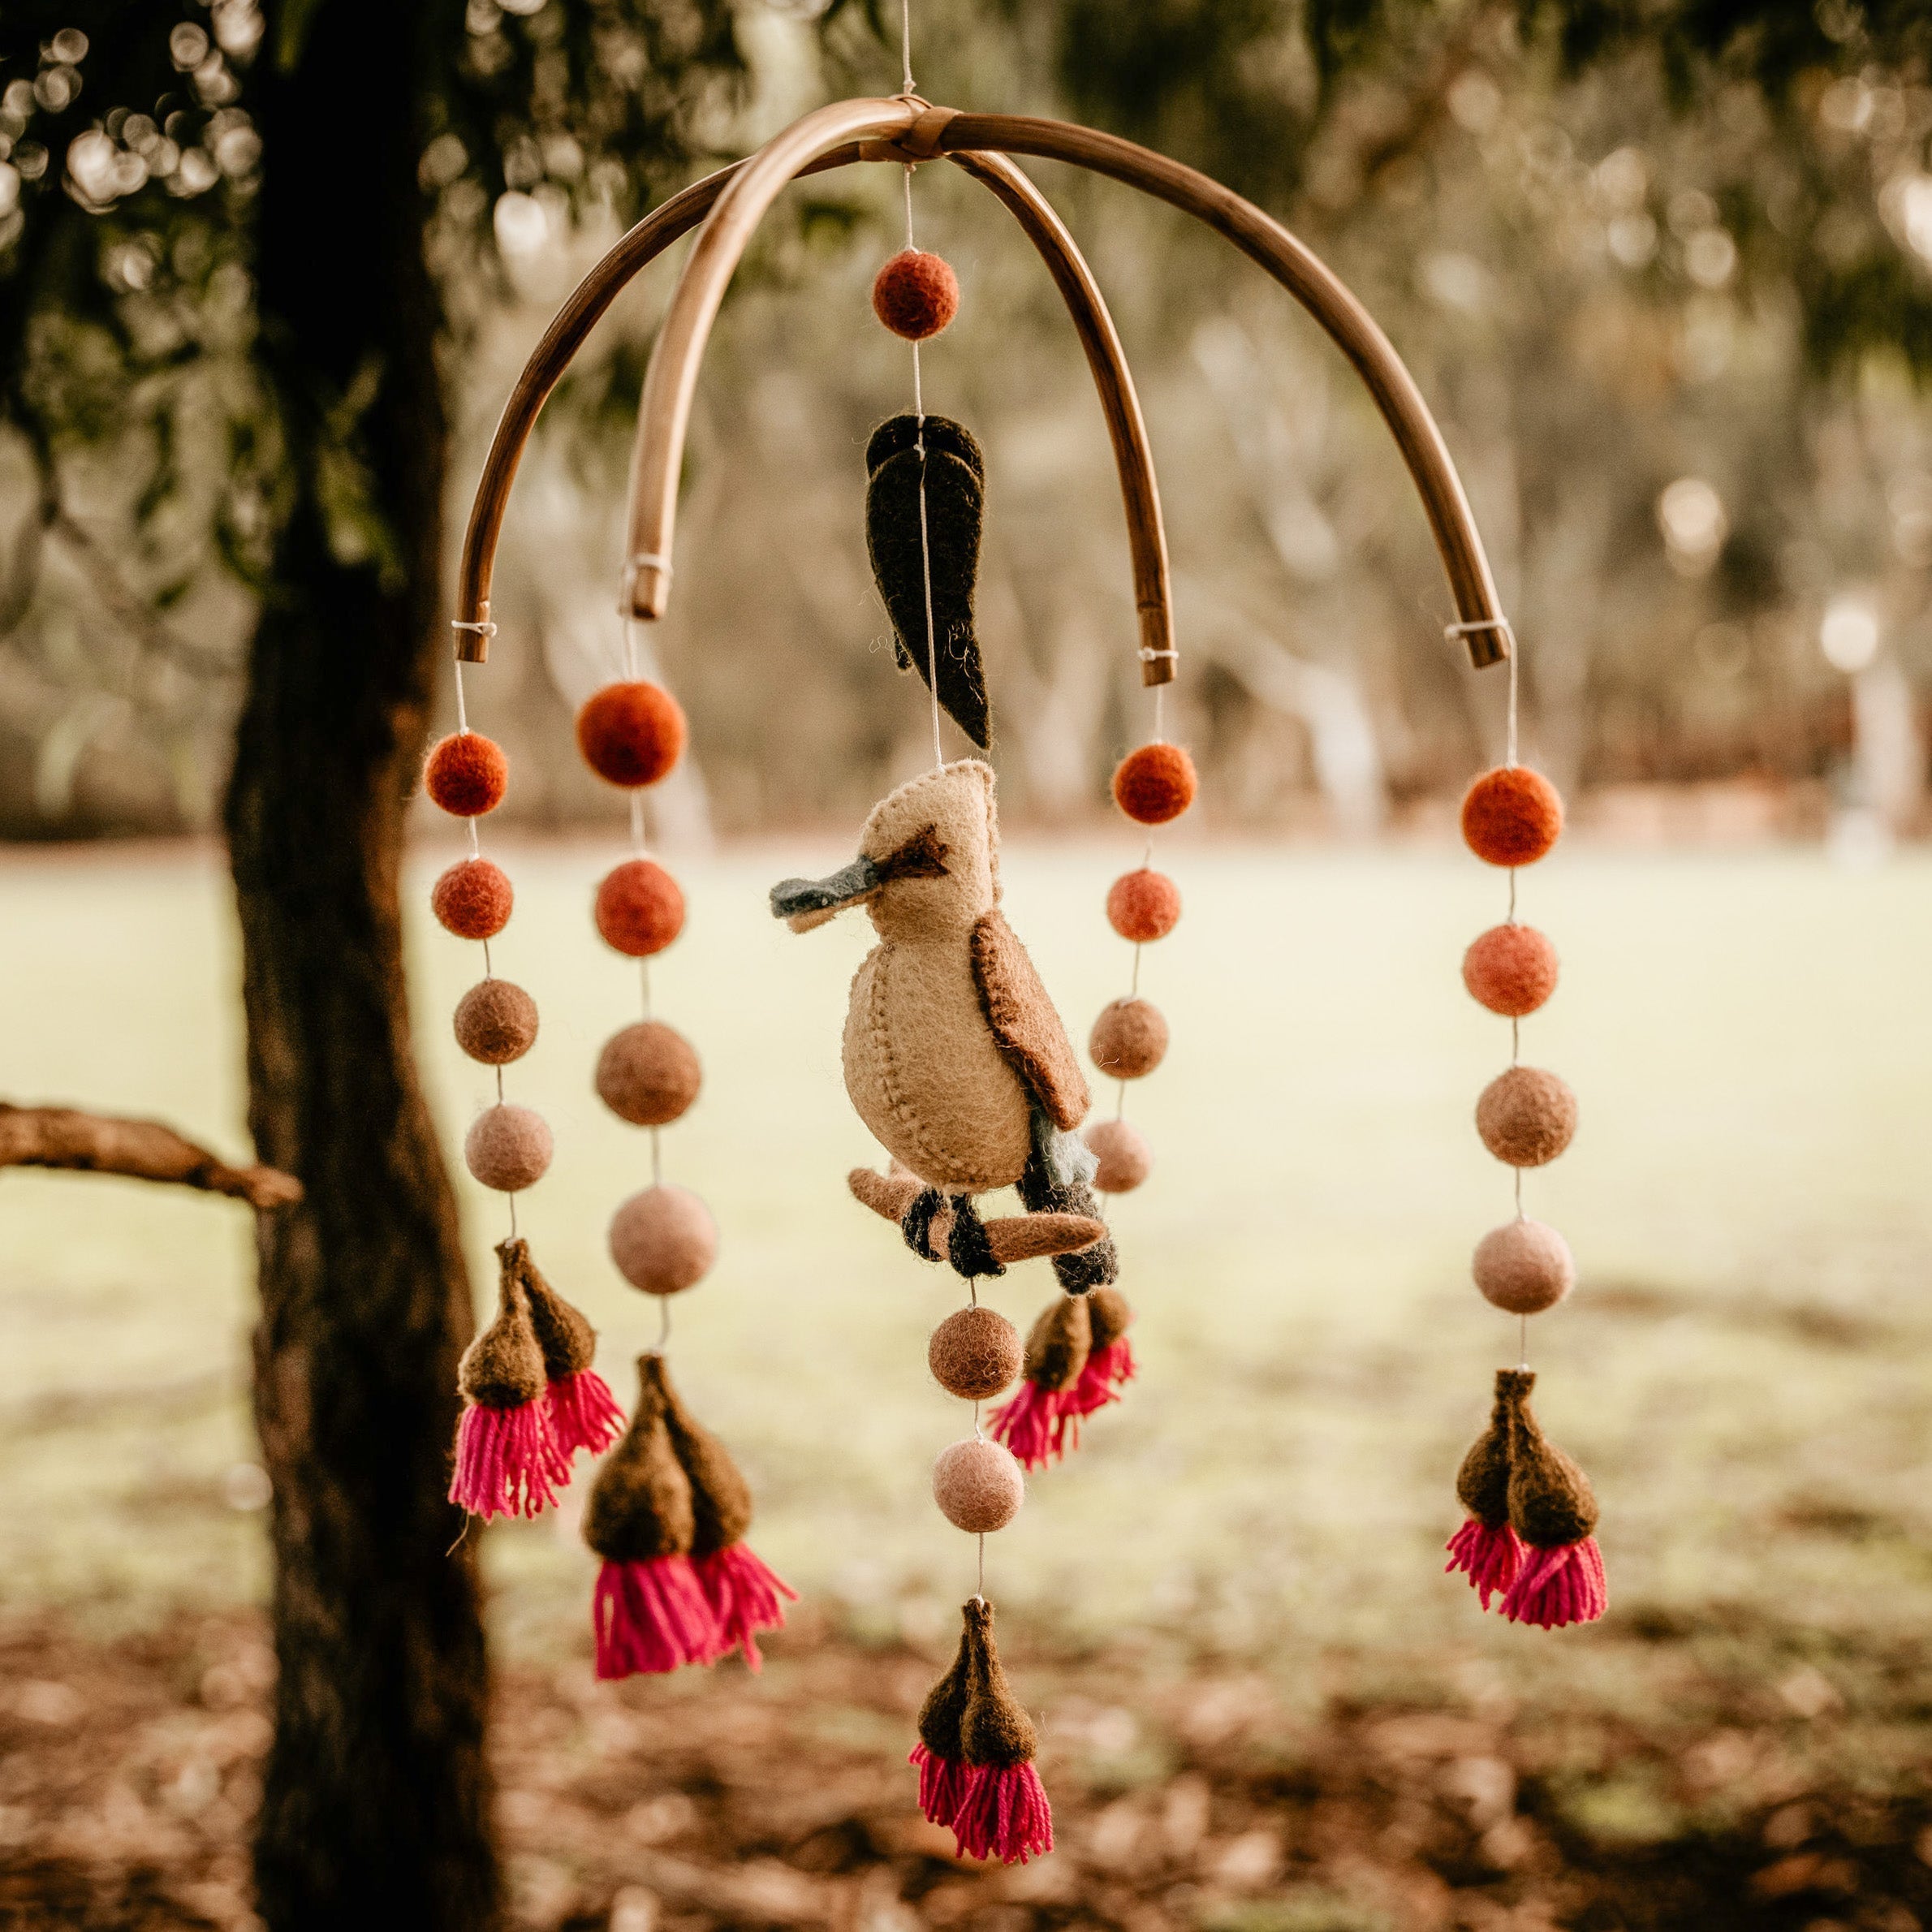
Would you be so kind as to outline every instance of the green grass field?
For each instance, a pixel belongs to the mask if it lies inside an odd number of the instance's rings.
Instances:
[[[1802,852],[1659,856],[1570,849],[1524,879],[1524,915],[1550,932],[1565,962],[1556,1000],[1524,1026],[1524,1058],[1563,1072],[1581,1093],[1583,1125],[1568,1156],[1527,1180],[1526,1207],[1569,1235],[1583,1274],[1578,1292],[1530,1330],[1542,1420],[1596,1479],[1614,1611],[1601,1629],[1550,1638],[1483,1619],[1437,1554],[1458,1518],[1451,1477],[1516,1334],[1467,1283],[1468,1248],[1510,1210],[1511,1183],[1473,1133],[1474,1096],[1507,1058],[1507,1032],[1460,990],[1460,948],[1503,910],[1503,881],[1451,851],[1313,853],[1172,843],[1164,860],[1187,895],[1182,927],[1145,956],[1142,987],[1173,1024],[1168,1063],[1128,1098],[1157,1154],[1154,1180],[1115,1214],[1144,1375],[989,1549],[989,1593],[1060,1635],[1275,1653],[1322,1693],[1326,1656],[1394,1677],[1431,1654],[1520,1684],[1556,1671],[1601,1703],[1671,1694],[1665,1635],[1739,1651],[1801,1704],[1810,1671],[1841,1701],[1931,1618],[1932,1205],[1926,1180],[1932,1100],[1932,865],[1919,856],[1857,876]],[[938,1633],[972,1582],[972,1548],[932,1510],[926,1472],[964,1416],[925,1376],[925,1335],[960,1297],[846,1195],[845,1169],[875,1155],[839,1083],[844,986],[870,935],[856,916],[803,938],[773,926],[762,901],[774,878],[836,863],[836,847],[806,839],[680,865],[692,900],[687,934],[655,967],[656,1007],[699,1046],[708,1080],[701,1105],[665,1138],[666,1174],[708,1197],[724,1235],[715,1274],[675,1305],[673,1364],[696,1408],[740,1451],[760,1493],[760,1550],[856,1628]],[[0,1576],[15,1607],[58,1600],[105,1628],[260,1592],[264,1577],[246,1465],[250,1231],[231,1205],[132,1183],[12,1172],[2,1178]],[[162,1115],[233,1151],[241,1141],[235,950],[218,854],[172,847],[0,856],[6,1094]],[[610,1209],[649,1173],[646,1137],[602,1112],[589,1085],[598,1043],[634,1011],[635,975],[590,933],[588,896],[612,848],[585,842],[507,847],[520,907],[496,962],[540,1001],[543,1037],[508,1085],[553,1121],[559,1153],[522,1215],[541,1264],[601,1326],[605,1371],[627,1399],[627,1359],[656,1334],[656,1309],[623,1286],[603,1251]],[[1129,970],[1100,902],[1128,847],[1016,843],[1007,855],[1007,906],[1077,1037]],[[489,1537],[501,1629],[516,1646],[582,1645],[591,1566],[569,1512]],[[423,1054],[451,1154],[489,1082],[455,1052],[446,1016],[478,960],[423,916],[412,938]],[[990,1284],[990,1297],[1024,1325],[1054,1285],[1040,1263]],[[502,1209],[460,1181],[481,1296]]]

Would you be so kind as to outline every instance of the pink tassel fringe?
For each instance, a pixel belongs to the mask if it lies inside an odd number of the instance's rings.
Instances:
[[[1606,1577],[1599,1549],[1593,1536],[1581,1542],[1546,1549],[1527,1547],[1521,1569],[1511,1584],[1502,1603],[1502,1613],[1510,1619],[1548,1629],[1593,1621],[1603,1615],[1607,1607]]]
[[[533,1516],[557,1501],[557,1456],[549,1417],[543,1402],[533,1401],[504,1409],[473,1402],[465,1407],[459,1425],[450,1501],[477,1517]]]
[[[754,1632],[782,1627],[785,1619],[783,1599],[797,1602],[799,1595],[741,1542],[695,1560],[692,1568],[718,1634],[719,1657],[741,1648],[748,1667],[755,1673],[761,1668],[761,1659]]]
[[[570,1458],[580,1449],[596,1455],[612,1446],[621,1435],[625,1417],[606,1384],[593,1369],[585,1369],[549,1382],[546,1399],[552,1433],[567,1473]]]
[[[636,1674],[664,1674],[689,1663],[709,1663],[722,1653],[724,1645],[689,1558],[679,1554],[640,1562],[603,1562],[596,1583],[593,1603],[597,1678],[606,1681]]]
[[[1129,1339],[1123,1334],[1105,1348],[1090,1355],[1075,1386],[1059,1399],[1059,1410],[1071,1416],[1085,1417],[1121,1399],[1120,1390],[1135,1376],[1136,1365]]]
[[[951,1826],[964,1800],[970,1773],[966,1765],[934,1756],[922,1741],[916,1744],[908,1759],[920,1772],[919,1804],[923,1816],[930,1822],[943,1826]]]
[[[1036,1769],[1031,1762],[1009,1767],[974,1766],[965,1769],[964,1792],[952,1823],[959,1853],[977,1858],[998,1857],[1003,1864],[1022,1863],[1054,1849],[1050,1806]]]
[[[994,1440],[1003,1441],[1023,1467],[1030,1471],[1046,1466],[1079,1446],[1080,1417],[1066,1408],[1067,1395],[1043,1389],[1029,1380],[1013,1398],[992,1412],[988,1430]]]
[[[1445,1566],[1445,1572],[1465,1572],[1480,1595],[1482,1609],[1489,1610],[1492,1597],[1507,1594],[1516,1581],[1524,1561],[1526,1549],[1508,1523],[1494,1529],[1473,1517],[1468,1518],[1446,1546],[1451,1560]]]

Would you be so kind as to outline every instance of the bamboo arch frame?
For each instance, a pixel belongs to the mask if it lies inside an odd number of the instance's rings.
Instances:
[[[1038,117],[967,114],[906,97],[839,102],[809,114],[746,160],[690,186],[636,224],[584,278],[545,334],[508,398],[483,468],[466,531],[455,623],[459,658],[482,662],[490,632],[489,591],[497,541],[517,465],[542,403],[596,321],[632,278],[679,236],[703,223],[653,347],[641,402],[632,477],[626,580],[627,615],[655,619],[668,605],[679,478],[690,407],[709,334],[733,271],[770,205],[790,180],[867,158],[908,164],[944,155],[994,189],[1041,252],[1072,314],[1102,395],[1121,477],[1134,560],[1144,684],[1169,682],[1175,666],[1167,556],[1150,451],[1117,336],[1083,259],[1042,196],[1006,157],[1017,153],[1070,162],[1126,183],[1197,216],[1279,281],[1317,320],[1361,374],[1395,438],[1421,496],[1459,614],[1448,634],[1462,636],[1477,667],[1503,660],[1512,646],[1481,541],[1447,445],[1412,376],[1378,326],[1338,278],[1279,222],[1206,176],[1116,136]]]

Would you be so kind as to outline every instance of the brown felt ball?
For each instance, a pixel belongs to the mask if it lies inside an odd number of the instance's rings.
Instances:
[[[960,296],[957,278],[949,265],[937,255],[909,248],[891,258],[879,269],[872,289],[872,305],[879,321],[894,334],[911,341],[925,341],[944,330],[956,315]]]
[[[1575,1263],[1567,1243],[1557,1231],[1533,1219],[1520,1218],[1490,1231],[1473,1252],[1473,1272],[1475,1283],[1486,1300],[1512,1314],[1531,1314],[1548,1309],[1566,1296],[1575,1282]]]
[[[1162,741],[1142,745],[1123,759],[1113,775],[1112,787],[1116,803],[1126,815],[1137,822],[1151,825],[1167,822],[1183,814],[1192,803],[1197,787],[1197,774],[1189,754],[1183,748]]]
[[[1475,1115],[1479,1134],[1490,1153],[1499,1160],[1518,1168],[1539,1167],[1555,1159],[1569,1145],[1576,1126],[1577,1103],[1573,1090],[1559,1076],[1542,1069],[1517,1066],[1500,1075],[1485,1089],[1478,1101]]]
[[[696,1194],[679,1187],[660,1184],[642,1190],[619,1205],[608,1230],[610,1250],[619,1270],[632,1286],[647,1293],[666,1296],[691,1287],[705,1275],[715,1258],[718,1243],[716,1227],[703,1201]]]
[[[1138,1079],[1155,1070],[1164,1057],[1169,1041],[1168,1025],[1158,1009],[1144,998],[1118,998],[1104,1008],[1096,1020],[1089,1039],[1089,1054],[1096,1067],[1106,1076],[1116,1079]]]
[[[989,1399],[1007,1389],[1020,1374],[1024,1352],[1021,1336],[1013,1323],[990,1308],[976,1305],[958,1311],[934,1329],[929,1342],[929,1365],[934,1379],[949,1393],[968,1401]]]
[[[486,860],[471,858],[451,867],[438,878],[433,889],[431,903],[435,916],[446,929],[458,936],[475,940],[488,939],[502,931],[511,916],[515,898],[510,880],[502,869]]]
[[[679,936],[684,920],[684,900],[678,882],[663,867],[650,859],[634,859],[618,866],[599,884],[595,903],[595,921],[600,934],[616,951],[634,957],[649,956],[665,949]]]
[[[1152,1170],[1151,1151],[1144,1136],[1133,1126],[1122,1119],[1101,1121],[1086,1128],[1083,1138],[1099,1162],[1092,1185],[1100,1192],[1112,1194],[1129,1192],[1144,1183]]]
[[[698,1056],[687,1041],[671,1027],[655,1020],[636,1023],[623,1029],[605,1044],[596,1067],[595,1084],[599,1097],[620,1118],[640,1126],[660,1126],[675,1121],[686,1111],[699,1093],[701,1076]]]
[[[670,692],[645,680],[613,683],[593,695],[579,712],[575,729],[580,753],[593,770],[610,783],[627,788],[656,784],[674,768],[684,747],[688,729],[682,709]]]
[[[1545,777],[1528,767],[1513,765],[1498,768],[1482,774],[1473,783],[1462,802],[1461,824],[1465,841],[1477,856],[1494,865],[1512,868],[1539,860],[1555,844],[1563,828],[1563,809],[1559,794]]]
[[[499,1104],[486,1110],[472,1123],[465,1139],[464,1153],[468,1170],[481,1184],[494,1190],[513,1193],[530,1187],[543,1175],[550,1163],[554,1148],[551,1131],[541,1115],[528,1107],[511,1104]]]
[[[1178,887],[1170,878],[1145,867],[1122,875],[1110,887],[1106,901],[1106,916],[1114,929],[1123,938],[1140,944],[1158,940],[1171,931],[1180,916],[1181,902]]]
[[[504,1065],[517,1060],[530,1049],[537,1037],[539,1021],[536,1003],[524,990],[508,981],[490,977],[472,987],[461,999],[454,1015],[454,1031],[459,1046],[468,1057],[488,1065]]]
[[[1012,1520],[1024,1501],[1024,1486],[1021,1467],[1010,1451],[998,1443],[974,1437],[955,1443],[941,1451],[934,1467],[933,1490],[935,1503],[950,1522],[968,1533],[989,1533],[1002,1529]]]
[[[1480,935],[1465,952],[1462,970],[1466,989],[1484,1007],[1504,1016],[1520,1017],[1536,1011],[1550,998],[1557,984],[1559,964],[1555,949],[1546,935],[1533,928],[1512,922],[1494,927]]]
[[[442,738],[429,751],[425,768],[425,787],[432,800],[443,811],[459,817],[477,817],[494,809],[506,795],[508,764],[502,748],[485,736],[465,731]]]

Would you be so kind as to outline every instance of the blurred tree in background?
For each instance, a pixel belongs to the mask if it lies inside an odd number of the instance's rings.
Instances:
[[[270,1923],[332,1925],[377,1904],[424,1926],[488,1926],[498,1911],[481,1746],[485,1676],[474,1580],[438,1498],[469,1307],[449,1193],[408,1049],[396,893],[403,822],[446,638],[437,621],[449,486],[464,487],[524,348],[585,259],[699,157],[749,144],[826,94],[897,85],[876,6],[658,0],[471,0],[463,12],[347,0],[15,0],[0,26],[0,829],[21,834],[205,824],[223,787],[243,931],[257,1149],[308,1189],[264,1235],[257,1404],[275,1491],[280,1696],[257,1862]],[[1529,653],[1529,743],[1565,779],[1737,776],[1816,782],[1843,763],[1848,671],[1862,737],[1897,754],[1858,774],[1900,817],[1916,802],[1932,468],[1919,383],[1932,363],[1932,99],[1918,11],[1904,6],[1287,4],[1287,0],[918,0],[916,68],[929,97],[1087,117],[1214,171],[1305,232],[1377,312],[1443,416]],[[1182,716],[1227,819],[1279,822],[1319,798],[1328,823],[1361,830],[1468,770],[1496,721],[1439,636],[1447,604],[1410,489],[1379,424],[1313,329],[1212,241],[1108,184],[1045,174],[1091,252],[1135,358],[1167,486],[1188,667]],[[698,827],[862,807],[922,722],[891,671],[859,539],[864,432],[907,393],[903,352],[867,321],[865,288],[896,235],[896,178],[877,169],[808,183],[747,267],[700,399],[679,604],[654,640],[699,723],[698,759],[663,804]],[[1056,298],[991,205],[950,169],[921,172],[920,234],[964,271],[967,310],[927,363],[932,406],[968,417],[989,446],[994,507],[982,596],[1011,799],[1046,816],[1084,810],[1133,723],[1132,615],[1106,440]],[[481,702],[520,761],[516,809],[555,819],[590,808],[567,747],[571,704],[611,671],[621,466],[653,313],[648,289],[626,299],[558,397],[524,471],[498,585],[500,636]]]

